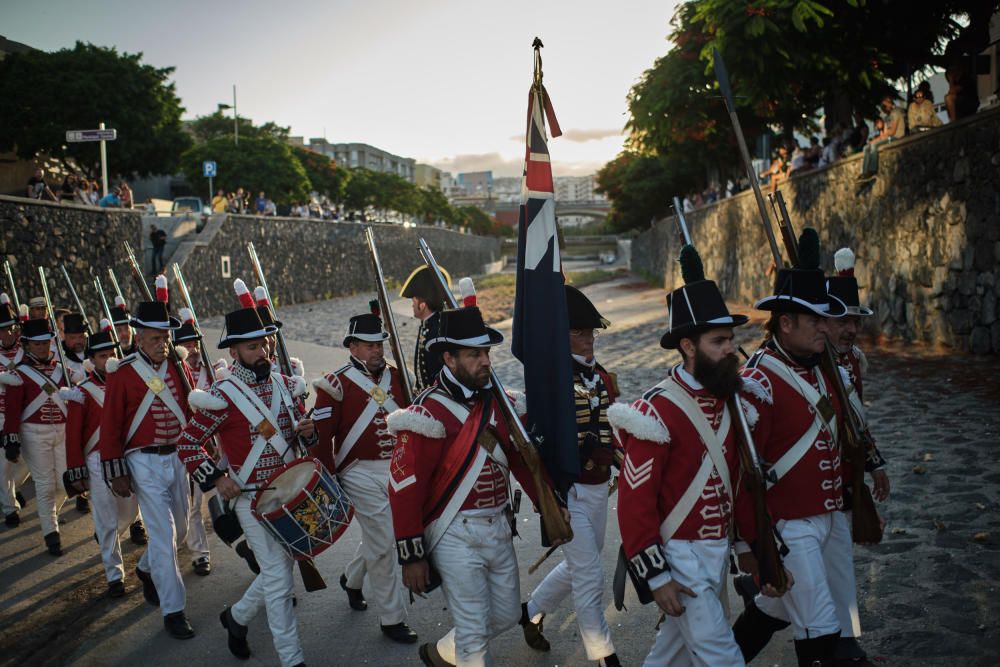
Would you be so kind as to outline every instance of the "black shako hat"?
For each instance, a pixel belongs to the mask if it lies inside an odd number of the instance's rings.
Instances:
[[[155,278],[155,300],[140,302],[136,311],[132,316],[129,323],[132,327],[163,330],[170,330],[179,328],[182,324],[178,319],[169,315],[168,308],[169,297],[166,278],[163,274]]]
[[[20,332],[20,339],[23,341],[44,341],[51,340],[54,336],[51,328],[49,319],[45,318],[39,318],[35,319],[30,319],[22,322]]]
[[[834,254],[834,261],[836,274],[827,278],[827,289],[828,293],[843,302],[847,310],[846,315],[865,316],[874,315],[870,308],[861,305],[860,301],[858,283],[854,274],[855,256],[851,248],[842,248]]]
[[[113,322],[114,325],[130,324],[130,314],[122,297],[116,295],[115,300],[115,305],[110,309]]]
[[[349,323],[348,332],[343,341],[343,346],[348,348],[352,340],[366,342],[382,342],[388,338],[389,334],[384,330],[382,320],[372,312],[351,317]]]
[[[748,323],[748,317],[739,314],[734,315],[729,312],[722,295],[715,282],[705,278],[703,265],[697,250],[691,245],[684,245],[681,250],[679,257],[684,285],[667,295],[668,316],[668,328],[661,338],[660,345],[666,349],[676,349],[681,339],[692,336],[716,327],[735,327]]]
[[[92,357],[95,353],[103,350],[119,348],[119,345],[112,336],[111,323],[106,319],[101,319],[100,325],[101,330],[89,336],[85,353],[88,357]]]
[[[486,326],[480,310],[476,304],[475,290],[472,279],[467,277],[460,281],[463,307],[441,311],[437,337],[429,340],[425,344],[427,350],[434,355],[458,348],[466,348],[483,349],[499,345],[504,339],[503,335],[496,329]]]
[[[225,326],[218,347],[220,349],[226,349],[235,343],[262,338],[274,334],[278,329],[273,326],[266,326],[262,323],[256,307],[249,307],[230,312],[225,317]]]
[[[433,271],[427,264],[418,267],[408,276],[401,289],[400,294],[401,298],[410,298],[415,297],[430,303],[441,302],[446,302],[445,295],[442,291],[439,283],[434,275]],[[448,272],[439,265],[438,267],[446,281],[450,290],[452,286],[452,281]]]
[[[14,309],[10,301],[9,296],[5,293],[0,293],[0,328],[5,328],[17,324],[18,320],[17,312]]]
[[[565,289],[568,317],[568,327],[572,330],[600,329],[609,327],[610,322],[601,315],[591,300],[577,288],[570,285],[565,285]]]
[[[80,313],[70,312],[63,317],[63,329],[64,333],[73,333],[71,334],[87,333],[87,324],[83,317]]]
[[[774,294],[759,300],[754,307],[759,310],[782,313],[799,313],[810,314],[826,317],[842,317],[847,311],[845,304],[838,298],[828,293],[825,276],[819,268],[819,236],[813,228],[804,228],[799,239],[799,267],[779,269],[775,278]]]
[[[180,309],[179,314],[182,322],[181,326],[173,331],[173,343],[178,343],[192,341],[197,341],[202,339],[202,334],[195,325],[192,311],[186,307]]]

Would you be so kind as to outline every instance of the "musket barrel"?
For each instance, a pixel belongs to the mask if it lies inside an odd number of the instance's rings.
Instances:
[[[14,302],[15,312],[20,311],[20,303],[12,271],[9,260],[4,260],[4,268],[9,288]]]
[[[373,228],[369,225],[366,229],[366,239],[375,276],[377,296],[383,313],[383,320],[390,336],[390,346],[399,371],[403,398],[407,404],[411,403],[413,398],[413,390],[398,334],[389,296],[386,288],[379,253],[375,242]]]
[[[38,266],[40,280],[46,305],[49,321],[56,339],[56,352],[67,386],[74,386],[73,380],[63,354],[62,341],[58,340],[58,327],[51,300],[44,268]]]
[[[247,248],[255,275],[263,289],[268,302],[268,308],[271,312],[272,316],[276,321],[272,297],[258,256],[253,242],[247,242]],[[284,375],[293,376],[293,371],[290,359],[281,330],[279,328],[275,334],[277,343],[277,349],[278,361]]]
[[[120,340],[118,336],[111,311],[105,295],[103,289],[100,279],[98,275],[94,275],[94,285],[99,297],[100,302],[106,318],[111,325],[110,331],[112,339],[116,345],[115,356],[120,358],[123,352],[120,346]]]
[[[674,195],[673,200],[674,207],[678,217],[679,225],[686,245],[692,245],[692,243],[689,231],[684,214],[682,203],[679,197],[675,196]]]
[[[86,311],[64,264],[62,264],[61,269],[68,287],[75,302],[78,310],[84,321],[85,328],[87,329],[88,336],[93,333],[93,328],[92,328],[88,317]]]

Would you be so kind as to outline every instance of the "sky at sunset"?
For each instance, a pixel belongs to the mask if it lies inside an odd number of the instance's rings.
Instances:
[[[678,2],[622,0],[467,2],[426,0],[353,2],[310,0],[224,2],[95,0],[84,4],[62,0],[7,3],[0,11],[0,35],[42,50],[70,47],[78,40],[144,54],[144,62],[160,67],[175,66],[174,80],[188,118],[213,112],[220,102],[231,103],[233,83],[237,86],[239,113],[259,123],[271,120],[307,138],[325,136],[330,142],[363,142],[455,172],[492,169],[496,175],[519,175],[523,159],[525,111],[532,72],[532,39],[542,37],[545,81],[565,136],[550,143],[555,175],[590,174],[621,150],[627,91],[656,58],[668,50],[669,21]]]

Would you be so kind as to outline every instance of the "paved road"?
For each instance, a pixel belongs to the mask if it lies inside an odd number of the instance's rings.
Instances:
[[[995,380],[1000,363],[967,357],[951,358],[925,350],[892,349],[872,351],[872,375],[866,387],[876,437],[889,458],[894,497],[883,509],[889,520],[889,535],[881,546],[856,551],[864,645],[890,665],[1000,665],[1000,605],[996,589],[1000,571],[1000,470],[996,450],[1000,426],[1000,388]],[[0,663],[25,665],[236,665],[217,620],[218,611],[238,598],[252,577],[234,553],[211,535],[214,573],[202,579],[186,568],[188,613],[198,635],[182,643],[165,636],[158,611],[145,604],[134,577],[127,577],[128,596],[118,601],[107,600],[90,520],[68,506],[62,511],[65,555],[57,560],[45,555],[31,501],[21,528],[0,532]],[[394,645],[381,638],[374,614],[351,612],[336,582],[360,538],[354,526],[316,562],[332,588],[308,595],[298,584],[298,617],[307,659],[313,665],[418,665],[414,648]],[[664,293],[627,277],[585,289],[614,325],[598,341],[598,354],[609,368],[618,371],[624,396],[631,400],[660,379],[673,359],[656,345],[665,321]],[[366,310],[366,298],[355,297],[281,309],[293,355],[303,357],[310,377],[339,366],[346,357],[340,344],[348,315]],[[554,646],[550,654],[538,654],[525,647],[517,628],[493,642],[497,665],[587,665],[579,643],[572,608],[566,606],[546,619],[546,633]],[[657,611],[637,604],[630,590],[627,613],[619,613],[608,603],[607,615],[623,664],[639,665],[652,640]],[[451,625],[442,595],[438,592],[412,606],[409,622],[424,640],[437,638]],[[554,558],[533,576],[526,567],[540,555],[536,518],[522,513],[520,523],[523,538],[515,542],[522,569],[522,598],[558,560]],[[277,665],[263,614],[251,624],[252,665]],[[788,632],[778,635],[754,665],[795,664]],[[513,387],[519,386],[519,364],[501,347],[495,356],[499,373]],[[619,540],[613,496],[604,559],[608,580]],[[760,333],[756,325],[739,334],[748,350]],[[404,317],[402,332],[412,346],[416,326]],[[127,564],[134,565],[139,548],[126,545]],[[213,320],[208,336],[213,340],[221,323]],[[401,301],[394,308],[404,316],[408,305]]]

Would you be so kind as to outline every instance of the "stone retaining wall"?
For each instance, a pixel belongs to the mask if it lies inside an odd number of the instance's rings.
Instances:
[[[865,321],[866,333],[902,340],[944,344],[977,353],[1000,353],[1000,285],[995,284],[1000,276],[1000,110],[993,110],[925,134],[915,135],[879,148],[880,169],[876,181],[859,185],[861,155],[790,179],[782,188],[795,229],[810,225],[820,232],[825,270],[832,271],[832,255],[839,247],[850,246],[857,252],[857,273],[864,301],[877,312]],[[764,275],[771,259],[752,192],[748,191],[686,215],[694,243],[702,255],[708,277],[715,279],[729,300],[748,303],[769,292],[772,280]],[[675,260],[681,245],[675,216],[657,222],[631,244],[632,269],[668,288],[682,280]]]

